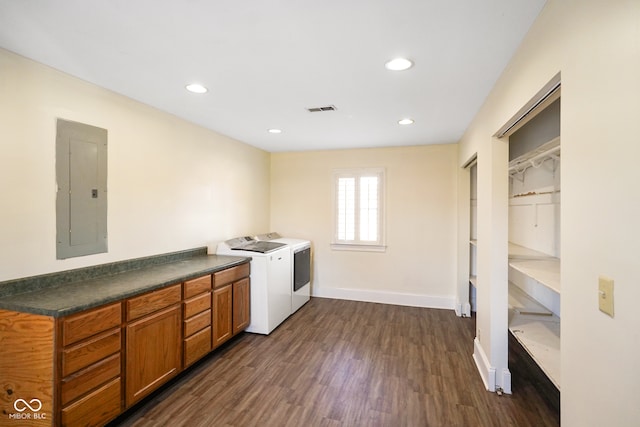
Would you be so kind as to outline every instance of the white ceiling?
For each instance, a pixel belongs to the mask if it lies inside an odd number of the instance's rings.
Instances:
[[[159,0],[0,0],[0,47],[22,55],[262,149],[274,152],[324,149],[452,143],[461,136],[546,1],[541,0]],[[386,60],[403,55],[416,62],[408,71],[392,72],[383,68]],[[201,83],[210,89],[206,95],[193,95],[183,88],[192,81]],[[337,111],[310,114],[306,108],[335,104]],[[413,117],[415,124],[401,127],[396,122],[403,117]],[[270,128],[281,128],[283,132],[277,135],[266,132]]]

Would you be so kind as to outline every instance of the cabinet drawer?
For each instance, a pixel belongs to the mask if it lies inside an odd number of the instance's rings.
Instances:
[[[211,293],[207,293],[196,297],[184,302],[184,319],[188,318],[203,311],[211,308]]]
[[[80,425],[87,426],[102,425],[118,415],[121,411],[121,383],[120,378],[116,378],[78,401],[62,409],[62,425],[67,426],[75,426]]]
[[[184,298],[187,299],[191,297],[211,290],[212,282],[212,276],[210,275],[205,276],[187,281],[184,284]]]
[[[250,272],[250,263],[246,263],[244,264],[230,268],[214,273],[214,289],[224,285],[238,280],[244,277],[249,276]]]
[[[202,329],[207,326],[211,326],[211,310],[209,309],[184,321],[184,331],[183,336],[188,337],[194,333]]]
[[[121,370],[121,360],[120,353],[117,353],[62,380],[61,393],[62,391],[62,405],[64,405],[97,387],[114,378],[120,376]]]
[[[62,356],[62,376],[65,377],[102,359],[121,350],[121,329],[117,330],[104,333],[80,344],[64,349]]]
[[[190,365],[205,355],[209,353],[212,347],[211,344],[212,335],[211,331],[211,327],[208,327],[184,340],[184,365],[185,367]]]
[[[164,308],[181,301],[181,284],[177,284],[164,288],[127,300],[127,320],[130,321]]]
[[[96,334],[118,326],[121,324],[121,303],[116,303],[108,306],[73,315],[68,317],[63,320],[63,347],[72,344]]]

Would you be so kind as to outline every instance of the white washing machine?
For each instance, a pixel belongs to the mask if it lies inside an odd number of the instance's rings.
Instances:
[[[228,240],[219,244],[216,253],[220,255],[230,255],[251,257],[251,272],[250,301],[251,321],[246,331],[256,333],[268,335],[291,314],[291,271],[292,267],[290,247],[283,243],[262,241],[258,241],[251,237],[246,236]]]
[[[294,313],[310,300],[311,264],[311,242],[307,240],[291,238],[283,238],[277,231],[256,236],[256,240],[261,241],[273,242],[286,244],[290,248],[292,261],[291,268],[291,313]]]

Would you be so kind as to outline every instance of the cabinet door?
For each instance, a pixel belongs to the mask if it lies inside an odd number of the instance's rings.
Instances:
[[[248,327],[250,322],[250,286],[249,277],[233,283],[233,333],[234,335],[242,331]]]
[[[181,311],[180,306],[176,305],[138,320],[127,325],[126,338],[126,406],[129,407],[178,373],[181,366],[181,351],[182,347],[181,324]]]
[[[217,347],[232,336],[232,297],[233,287],[228,285],[214,290],[213,295],[213,347]]]

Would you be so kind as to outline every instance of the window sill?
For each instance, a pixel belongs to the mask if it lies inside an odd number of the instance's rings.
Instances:
[[[362,244],[351,244],[335,243],[331,243],[330,246],[332,250],[345,251],[350,251],[373,252],[386,252],[386,245]]]

